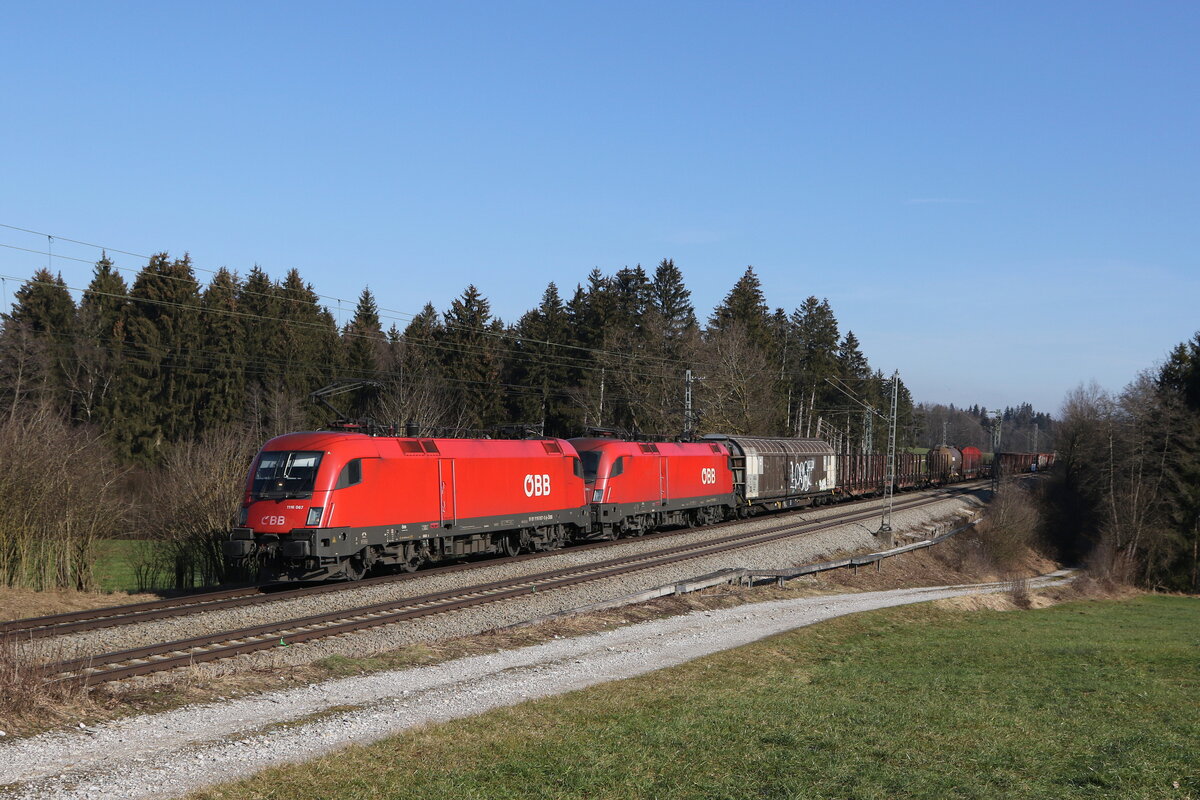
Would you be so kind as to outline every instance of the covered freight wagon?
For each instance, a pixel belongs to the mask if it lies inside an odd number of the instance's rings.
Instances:
[[[832,447],[824,440],[813,438],[773,438],[710,434],[704,437],[706,441],[726,443],[730,452],[730,464],[741,513],[748,513],[808,505],[821,502],[834,492],[837,478],[837,457]]]

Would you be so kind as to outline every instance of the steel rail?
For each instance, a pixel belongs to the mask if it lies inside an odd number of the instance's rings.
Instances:
[[[194,594],[178,597],[0,622],[0,635],[17,634],[27,638],[41,638],[171,618],[196,613],[264,604],[376,585],[395,583],[413,579],[487,567],[501,562],[495,558],[444,565],[409,573],[386,575],[357,581],[332,583],[273,591],[268,587],[249,587]],[[522,554],[504,559],[503,564],[548,557],[568,552],[583,552],[599,548],[617,546],[631,540],[630,538],[580,543],[568,548]],[[648,539],[664,539],[696,532],[697,528],[680,528],[655,532],[639,538]],[[703,531],[742,524],[747,520],[737,519],[704,526]],[[939,496],[961,494],[965,490],[959,485],[951,489],[933,489]],[[800,513],[814,508],[810,506],[789,513]]]
[[[45,674],[59,679],[82,676],[89,684],[121,679],[345,633],[552,590],[764,544],[876,517],[877,510],[859,510],[830,519],[780,525],[750,534],[739,534],[665,549],[472,586],[293,619],[50,664],[45,667]],[[902,510],[933,504],[944,499],[944,493],[933,497],[911,498],[899,505]]]

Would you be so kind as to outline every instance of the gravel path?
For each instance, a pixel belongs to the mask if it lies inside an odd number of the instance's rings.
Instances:
[[[218,782],[248,776],[268,766],[305,761],[353,743],[368,743],[423,724],[469,716],[534,698],[564,693],[608,681],[632,677],[844,614],[969,594],[1004,591],[1004,583],[962,587],[929,587],[767,602],[646,622],[610,631],[428,666],[380,673],[102,724],[90,729],[53,733],[0,745],[0,786],[6,787],[3,796],[19,798],[144,798],[176,796]],[[1033,587],[1070,579],[1058,572],[1029,582]],[[347,706],[354,710],[322,714],[327,708]],[[287,727],[262,728],[288,722]]]

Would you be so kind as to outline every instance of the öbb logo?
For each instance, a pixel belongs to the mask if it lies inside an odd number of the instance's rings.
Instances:
[[[717,481],[717,472],[715,468],[703,468],[701,471],[701,484],[715,484]]]
[[[269,515],[262,517],[261,524],[265,526],[282,526],[286,524],[285,516],[279,516]]]
[[[527,474],[524,479],[524,492],[527,497],[542,496],[549,496],[551,489],[551,483],[549,474]]]

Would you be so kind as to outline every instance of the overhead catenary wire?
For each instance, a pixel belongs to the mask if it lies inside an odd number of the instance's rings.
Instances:
[[[93,291],[93,295],[152,305],[185,309],[199,313],[211,313],[270,322],[278,322],[327,330],[321,323],[281,318],[266,318],[244,312],[179,303],[170,301]],[[568,390],[492,381],[479,381],[439,374],[434,378],[444,383],[466,386],[478,386],[499,388],[510,394],[524,394],[532,397],[553,396],[577,402],[579,398]],[[214,361],[221,359],[246,366],[246,376],[271,376],[274,372],[267,367],[278,367],[280,362],[273,356],[254,358],[244,355],[240,356],[190,347],[170,352],[182,355],[211,353]],[[341,374],[362,378],[399,378],[400,372],[387,369],[366,370],[343,367],[338,370]],[[288,361],[287,366],[293,369],[305,369],[315,376],[330,375],[329,365],[322,363]],[[474,353],[472,349],[415,341],[416,346],[435,350]],[[136,345],[126,342],[116,348],[95,344],[93,346],[110,353],[120,353]],[[195,368],[187,365],[160,363],[157,368],[182,371]],[[73,341],[72,333],[42,332],[42,334],[66,341]],[[343,337],[351,337],[381,341],[377,337],[350,331],[341,333]],[[628,373],[636,376],[658,378],[663,376]],[[532,359],[536,354],[515,353]],[[151,352],[150,347],[141,347],[142,351]],[[591,370],[602,370],[604,367],[590,367]],[[78,287],[66,286],[72,290],[79,291]]]
[[[356,331],[352,323],[344,324],[344,299],[317,293],[306,280],[290,287],[254,266],[271,283],[265,291],[247,288],[236,271],[222,267],[216,270],[195,265],[185,253],[188,274],[175,275],[150,272],[152,280],[184,282],[193,288],[193,298],[180,303],[120,293],[108,293],[66,284],[61,278],[54,284],[70,291],[132,303],[146,303],[189,310],[199,315],[219,315],[331,332],[335,342],[363,339],[393,344],[388,334]],[[616,368],[627,377],[669,381],[668,371],[684,372],[687,368],[716,369],[720,365],[702,360],[626,351],[524,337],[515,327],[477,327],[452,323],[447,312],[437,323],[442,330],[467,331],[479,337],[503,341],[505,349],[495,349],[482,342],[437,340],[411,334],[403,335],[404,344],[432,353],[495,357],[501,362],[539,364],[595,375]],[[253,296],[284,302],[284,310],[294,305],[306,310],[312,308],[332,319],[330,308],[336,302],[337,318],[332,331],[326,319],[298,319],[287,316],[272,316],[204,305],[205,283],[194,278],[196,272],[218,275],[227,273],[235,277],[236,299]],[[2,223],[1,228],[46,238],[45,251],[1,242],[2,248],[46,257],[47,270],[53,274],[56,261],[95,265],[97,260],[56,252],[55,240],[97,249],[114,270],[142,276],[147,266],[132,267],[119,264],[108,253],[146,260],[169,258],[165,252],[149,255]],[[272,355],[235,354],[194,345],[173,350],[172,357],[193,363],[160,364],[158,368],[194,372],[203,363],[237,365],[245,378],[279,376],[280,359]],[[490,387],[515,396],[560,397],[575,403],[585,404],[582,386],[551,388],[545,384],[475,380],[439,373],[430,377],[444,384]],[[761,376],[764,382],[794,380],[800,376],[797,369],[788,370],[784,361],[778,369],[740,371],[735,380],[744,381]],[[337,367],[336,372],[343,376],[405,379],[404,371],[383,367],[376,369]],[[332,375],[331,364],[286,360],[287,368],[315,376]],[[376,305],[380,321],[404,322],[420,319],[426,310],[415,314]],[[887,417],[853,397],[845,380],[839,377],[826,382],[882,419]],[[123,342],[112,348],[89,343],[109,353],[129,352],[133,345],[149,355],[153,348]],[[0,298],[7,309],[7,279],[24,280],[17,275],[0,275]],[[893,374],[891,390],[894,396],[898,376]],[[603,363],[604,358],[616,360],[618,365]],[[51,334],[69,340],[72,335]],[[289,270],[288,279],[300,273]],[[605,334],[605,345],[613,341]],[[879,378],[863,377],[868,382]]]
[[[531,344],[583,352],[593,357],[603,357],[627,361],[632,354],[528,338],[512,331],[492,331],[485,328],[470,328],[443,323],[443,328],[461,330],[501,340],[510,344]],[[549,360],[551,364],[593,373],[604,370],[605,366],[596,366],[586,358],[538,353],[535,358],[544,362]],[[717,365],[703,362],[689,362],[658,356],[639,354],[639,358],[651,365],[656,364],[676,369],[680,374],[690,366],[713,368]],[[228,311],[186,305],[203,313],[226,313],[267,321],[277,321],[294,325],[321,325],[287,318],[267,317],[247,312]],[[65,288],[71,291],[140,302],[173,305],[168,301],[138,298],[130,294],[119,295],[68,285],[64,283]],[[472,352],[473,346],[461,342],[456,344],[422,342],[418,340],[414,344],[438,350]],[[662,379],[662,374],[636,372],[626,364],[623,373],[633,377]],[[156,279],[190,283],[198,288],[202,285],[196,280],[154,273]],[[1,243],[0,247],[41,255],[47,252]],[[374,338],[364,334],[359,334],[344,326],[340,332],[345,339],[355,337]],[[239,286],[239,292],[278,300],[279,295],[243,290]],[[769,378],[773,376],[773,370],[759,370],[742,373],[746,376],[762,375]],[[94,264],[88,259],[67,256],[63,257],[81,263]],[[531,359],[536,355],[514,350],[514,355]],[[118,267],[114,264],[114,268],[140,274],[142,270]],[[478,354],[486,351],[481,346],[473,349]],[[20,276],[7,276],[21,282]],[[322,298],[318,293],[310,292],[313,297]],[[396,319],[381,314],[381,319]],[[412,341],[412,337],[405,336],[406,341]]]
[[[105,252],[112,252],[148,260],[154,256],[104,246],[65,237],[56,237],[61,240],[101,250]],[[410,321],[418,317],[418,313],[407,312],[378,306],[381,319],[397,321]],[[576,345],[548,341],[540,343],[550,346],[620,357],[624,354]],[[0,222],[0,227],[41,236],[49,236],[50,234]],[[313,295],[320,300],[337,302],[339,310],[339,325],[343,299],[318,293],[314,291]],[[46,255],[45,252],[0,243],[2,247]],[[193,265],[192,269],[197,272],[202,272],[214,275],[221,271]],[[503,338],[509,335],[507,331],[483,331],[485,335]],[[128,267],[113,266],[121,271],[135,273],[141,270]],[[76,258],[70,259],[83,263],[96,263],[86,259]],[[651,356],[647,358],[667,361],[675,360]]]
[[[327,330],[323,323],[283,317],[268,317],[257,313],[206,307],[199,303],[194,305],[141,297],[130,294],[114,294],[64,283],[63,287],[70,291],[101,297],[108,297],[127,302],[134,302],[186,309],[202,314],[218,314],[262,321]],[[538,345],[583,351],[595,357],[604,356],[625,361],[622,373],[628,376],[659,380],[665,377],[662,373],[638,372],[628,365],[629,354],[533,339],[514,333],[506,332],[498,337],[510,344]],[[602,372],[606,367],[582,358],[514,349],[506,352],[506,356],[592,373]],[[442,352],[456,352],[472,355],[489,354],[485,347],[462,342],[437,342],[406,335],[404,341],[415,346]],[[691,366],[713,369],[716,365],[701,361],[691,362],[652,356],[638,355],[651,366],[656,363],[682,372]],[[361,338],[379,341],[380,337],[359,333],[346,326],[335,332],[344,339]],[[773,380],[775,375],[773,369],[742,372],[743,377],[763,376]],[[495,332],[458,326],[448,326],[453,329],[494,336]],[[0,243],[1,247],[42,255],[46,252]],[[185,278],[155,273],[155,279],[188,282]],[[1,275],[19,282],[39,282],[14,275]],[[76,262],[92,264],[91,260],[68,256],[59,256]],[[269,295],[259,292],[249,292],[254,295],[279,299],[279,295]],[[199,289],[200,283],[193,279],[191,283]]]
[[[323,323],[282,317],[268,317],[248,312],[217,308],[207,308],[199,304],[186,304],[165,300],[139,297],[127,294],[123,295],[93,290],[82,290],[78,287],[63,284],[65,288],[72,291],[87,291],[98,297],[107,297],[124,301],[188,310],[200,314],[214,314],[245,319],[311,328],[324,332],[329,330]],[[478,355],[491,354],[483,347],[467,343],[433,342],[421,338],[405,337],[404,341],[409,344],[429,350],[450,353],[454,352],[466,355]],[[544,362],[548,359],[557,366],[589,372],[603,371],[604,366],[596,366],[582,362],[566,361],[560,357],[514,350],[504,355],[527,360]],[[331,331],[345,339],[361,339],[379,342],[387,339],[346,329],[340,332]],[[635,377],[662,379],[662,374],[642,373],[626,368],[625,374]],[[18,276],[6,276],[15,280],[21,280]]]
[[[593,366],[587,359],[599,357],[627,361],[633,354],[568,343],[534,339],[521,335],[510,329],[494,330],[455,325],[443,319],[442,328],[465,330],[486,337],[495,338],[512,345],[539,345],[565,351],[580,352],[581,356],[535,354],[541,363],[550,360],[551,365],[593,373],[603,370],[604,366]],[[100,250],[104,259],[109,252],[149,260],[154,256],[53,234],[0,222],[0,228],[46,237],[50,243],[54,239]],[[656,364],[679,371],[680,375],[688,368],[715,369],[719,364],[686,360],[643,353],[638,356],[647,368]],[[320,301],[337,302],[339,331],[343,338],[361,335],[341,324],[343,299],[318,293],[306,282],[304,287],[310,296]],[[486,351],[461,342],[452,344],[412,341],[413,337],[406,336],[404,340],[432,349],[478,354]],[[412,321],[421,315],[377,306],[379,319],[395,322]],[[797,377],[795,373],[774,375],[774,369],[749,371],[742,374],[748,378],[760,374],[766,379],[773,380]],[[0,247],[54,258],[51,249],[41,251],[0,242]],[[249,290],[239,283],[239,294],[278,299],[279,295]],[[223,268],[215,270],[194,265],[189,258],[188,265],[191,270],[216,275],[223,270],[236,275],[234,271]],[[663,374],[633,372],[626,366],[624,373],[632,377],[663,379]],[[199,287],[200,281],[169,275],[155,274],[158,279],[189,282]],[[244,314],[253,318],[270,319],[292,325],[307,324],[302,321],[285,318],[268,318],[252,314]],[[123,267],[109,259],[114,269],[139,275],[143,268]],[[90,259],[61,255],[60,259],[93,265],[98,262]],[[513,349],[509,354],[532,359],[534,354]],[[125,295],[123,299],[145,302],[156,302]],[[200,308],[201,313],[212,313],[220,310]],[[83,292],[88,290],[67,286],[69,290]],[[10,276],[19,281],[20,277]]]
[[[530,338],[510,331],[493,331],[486,328],[470,328],[443,322],[442,327],[453,330],[463,330],[511,343],[515,341],[526,344],[532,344],[584,352],[593,356],[606,356],[612,358],[627,359],[629,354]],[[539,359],[554,358],[560,364],[587,371],[595,371],[601,368],[591,366],[583,357],[540,355]],[[141,298],[134,298],[129,295],[109,295],[105,293],[66,284],[68,290],[82,293],[91,292],[99,296],[110,296],[149,302],[156,302]],[[644,360],[684,369],[683,362],[663,357],[642,355]],[[279,295],[248,290],[239,284],[239,294],[263,297],[278,301]],[[0,242],[0,247],[46,256],[46,251],[33,250]],[[156,279],[189,283],[188,279],[170,275],[155,274]],[[113,268],[122,271],[140,274],[142,270],[119,266],[113,263]],[[67,256],[63,258],[82,263],[94,264],[88,259]],[[380,320],[403,321],[398,317],[392,317],[380,312]],[[343,336],[359,335],[339,325]],[[306,324],[301,321],[282,318],[277,319],[292,324]],[[341,301],[337,299],[339,319],[343,314]],[[312,291],[312,296],[318,299],[329,299]],[[263,319],[275,319],[253,314],[247,315]],[[199,287],[201,283],[193,278],[190,282]],[[9,276],[16,280],[23,280],[18,276]],[[661,377],[648,375],[642,377]]]

